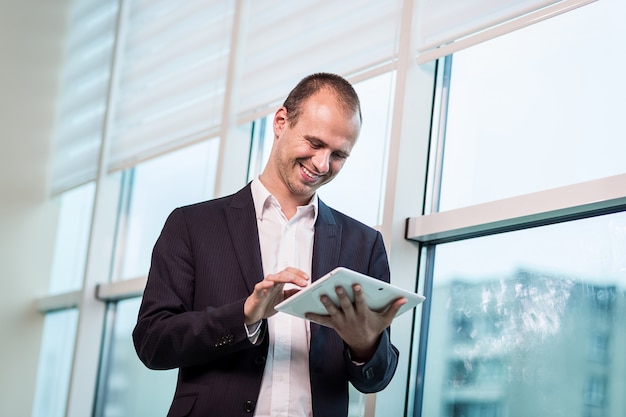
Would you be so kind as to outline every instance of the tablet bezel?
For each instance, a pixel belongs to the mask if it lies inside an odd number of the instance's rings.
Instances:
[[[380,311],[389,306],[391,302],[401,297],[405,297],[407,301],[398,312],[396,317],[414,308],[425,300],[424,296],[403,289],[344,267],[338,267],[310,285],[275,306],[277,311],[293,315],[304,319],[306,313],[314,313],[322,315],[328,315],[327,311],[319,299],[322,294],[327,295],[337,306],[339,302],[335,290],[336,286],[342,286],[352,301],[354,301],[352,285],[357,283],[361,285],[369,307],[373,310]]]

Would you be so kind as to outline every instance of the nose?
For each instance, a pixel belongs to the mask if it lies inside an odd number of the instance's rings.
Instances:
[[[316,170],[318,174],[324,174],[329,171],[330,159],[331,154],[330,150],[324,149],[319,149],[312,158],[313,165]]]

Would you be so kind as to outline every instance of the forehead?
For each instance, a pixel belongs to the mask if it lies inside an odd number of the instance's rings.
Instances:
[[[361,123],[361,117],[358,110],[351,109],[344,103],[340,100],[334,92],[326,90],[321,90],[313,95],[303,102],[296,123],[305,126],[309,129],[324,130],[330,130],[335,132],[335,134],[342,134],[349,137],[354,136],[355,141],[360,131]]]
[[[348,101],[340,96],[338,92],[329,88],[322,88],[313,94],[302,102],[300,110],[310,109],[322,106],[330,108],[338,112],[340,112],[347,118],[352,118],[353,115],[357,115],[360,121],[361,119],[360,110],[357,103],[356,107]]]

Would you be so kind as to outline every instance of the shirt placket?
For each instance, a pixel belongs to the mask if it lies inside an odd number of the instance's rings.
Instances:
[[[278,313],[274,321],[274,330],[275,334],[274,353],[275,365],[273,369],[273,385],[271,405],[271,410],[277,417],[282,416],[287,417],[289,410],[290,388],[290,372],[293,320],[292,316]],[[280,271],[289,266],[299,268],[298,251],[296,235],[297,229],[296,224],[293,220],[286,223],[281,236],[278,254],[277,265],[277,271]],[[292,284],[286,284],[286,289]]]

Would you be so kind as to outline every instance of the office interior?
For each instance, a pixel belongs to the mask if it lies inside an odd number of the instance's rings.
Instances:
[[[437,1],[397,0],[279,2],[267,0],[143,1],[139,0],[9,0],[0,4],[1,89],[0,158],[0,260],[3,288],[0,294],[0,324],[2,361],[0,415],[42,417],[165,416],[172,396],[177,371],[149,371],[134,356],[130,336],[148,271],[150,251],[168,213],[175,207],[232,193],[259,174],[272,143],[271,116],[293,84],[312,71],[337,72],[352,82],[362,99],[364,123],[361,136],[342,174],[319,192],[324,202],[379,230],[385,238],[394,285],[426,295],[426,303],[393,321],[391,338],[401,353],[398,371],[389,387],[374,396],[351,391],[350,416],[507,417],[535,415],[597,417],[622,417],[626,409],[626,306],[626,129],[624,125],[626,5],[618,0]]]

